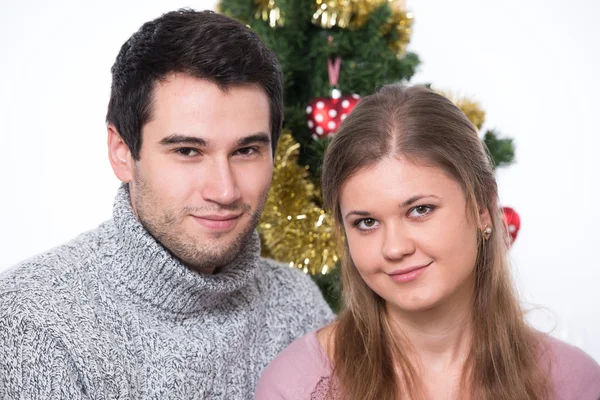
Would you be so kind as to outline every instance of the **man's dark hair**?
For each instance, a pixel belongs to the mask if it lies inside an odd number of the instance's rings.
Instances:
[[[272,150],[275,151],[283,120],[283,86],[282,77],[276,57],[253,31],[235,19],[209,11],[194,11],[187,8],[167,13],[156,19],[146,23],[123,44],[112,68],[112,85],[106,121],[113,124],[129,148],[134,159],[138,161],[142,144],[142,128],[151,118],[153,89],[157,83],[173,73],[182,73],[214,83],[223,91],[235,85],[256,84],[264,90],[269,97],[270,109]]]

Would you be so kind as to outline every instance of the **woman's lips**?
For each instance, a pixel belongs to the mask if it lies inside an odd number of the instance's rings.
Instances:
[[[395,282],[401,283],[405,283],[413,281],[419,278],[426,270],[430,266],[432,262],[424,265],[410,267],[397,270],[393,271],[392,273],[388,274]]]

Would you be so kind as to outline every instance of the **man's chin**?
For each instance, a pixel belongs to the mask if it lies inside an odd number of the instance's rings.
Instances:
[[[251,236],[252,230],[234,235],[232,233],[215,236],[213,235],[209,238],[204,237],[195,243],[204,243],[195,247],[193,252],[188,251],[178,254],[181,261],[191,269],[200,271],[210,269],[222,268],[234,262]]]
[[[183,264],[195,271],[203,273],[210,273],[232,264],[239,254],[239,249],[230,249],[229,251],[216,253],[205,253],[199,256],[193,258],[191,257],[180,258]]]

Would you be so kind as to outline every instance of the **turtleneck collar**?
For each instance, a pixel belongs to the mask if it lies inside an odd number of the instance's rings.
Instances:
[[[132,209],[128,185],[124,183],[118,190],[113,209],[113,219],[117,229],[117,248],[112,265],[118,285],[125,288],[130,292],[157,307],[170,312],[188,314],[212,307],[229,294],[245,286],[255,273],[260,259],[260,243],[258,234],[255,230],[232,263],[214,274],[209,275],[196,272],[186,267],[146,230],[137,219]]]

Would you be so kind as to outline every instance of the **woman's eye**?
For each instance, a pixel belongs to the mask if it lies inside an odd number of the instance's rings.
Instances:
[[[419,206],[415,208],[415,210],[417,213],[422,215],[426,213],[430,209],[426,206]]]
[[[411,209],[409,216],[415,217],[420,218],[418,217],[423,217],[429,214],[434,208],[433,206],[425,205],[420,205]]]
[[[366,218],[359,220],[354,224],[361,230],[368,230],[372,229],[376,227],[378,223],[379,222],[372,218]]]
[[[189,157],[194,156],[198,154],[198,151],[192,148],[179,148],[181,149],[177,149],[177,153],[178,153],[184,156]]]

